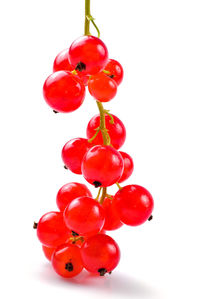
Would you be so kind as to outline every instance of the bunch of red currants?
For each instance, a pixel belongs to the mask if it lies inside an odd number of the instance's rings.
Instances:
[[[90,120],[87,127],[87,138],[76,138],[67,142],[62,149],[62,158],[66,168],[76,174],[81,174],[90,184],[99,189],[95,199],[86,185],[78,183],[68,183],[59,189],[56,200],[60,212],[49,212],[42,216],[38,223],[35,223],[38,238],[42,244],[45,256],[50,260],[55,271],[63,277],[72,277],[78,275],[84,268],[90,272],[100,274],[102,277],[106,273],[111,273],[118,264],[120,259],[120,251],[117,243],[105,232],[118,229],[124,224],[132,226],[137,226],[152,218],[153,199],[150,193],[144,188],[138,185],[129,185],[122,187],[118,184],[123,182],[131,176],[134,166],[132,158],[126,153],[118,150],[124,144],[126,136],[126,128],[120,119],[103,108],[102,102],[108,102],[116,95],[117,89],[123,78],[123,69],[119,62],[108,58],[108,51],[104,43],[97,37],[86,35],[75,40],[68,50],[62,51],[55,59],[53,68],[54,72],[45,81],[43,91],[46,102],[52,107],[55,112],[70,112],[79,108],[85,98],[85,85],[96,101],[100,113]],[[119,190],[114,196],[107,193],[107,187],[114,185],[118,186]]]

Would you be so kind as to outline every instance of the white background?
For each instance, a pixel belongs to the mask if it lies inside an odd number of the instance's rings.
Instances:
[[[44,257],[32,226],[44,212],[56,209],[55,199],[57,191],[63,184],[72,181],[84,182],[83,178],[65,171],[60,156],[62,146],[71,138],[85,136],[85,128],[90,118],[97,113],[97,106],[89,94],[81,108],[70,114],[54,114],[44,101],[42,95],[43,80],[51,73],[53,60],[59,51],[68,47],[72,41],[83,33],[83,17],[84,1],[50,0],[34,1],[16,0],[7,0],[0,3],[0,26],[1,30],[0,47],[0,104],[1,151],[0,160],[1,182],[1,243],[0,252],[1,286],[0,290],[2,298],[89,298],[171,298],[199,298],[199,269],[200,188],[199,184],[200,176],[200,133],[200,83],[200,5],[199,0],[140,0],[134,1],[92,0],[92,12],[101,30],[101,36],[108,47],[111,58],[115,58],[122,63],[125,73],[124,82],[119,88],[117,97],[105,106],[119,116],[127,128],[127,140],[122,149],[132,155],[135,163],[135,170],[133,176],[127,183],[141,184],[151,192],[155,201],[154,220],[140,227],[124,227],[120,230],[111,234],[119,244],[122,254],[120,265],[111,275],[104,278],[94,278],[85,272],[77,278],[66,281],[55,274]],[[91,188],[94,195],[96,191]]]

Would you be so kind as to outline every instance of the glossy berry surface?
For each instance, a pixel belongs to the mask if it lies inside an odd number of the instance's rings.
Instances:
[[[109,115],[105,115],[105,119],[106,127],[109,133],[111,141],[112,146],[116,149],[118,149],[124,144],[126,137],[126,130],[124,125],[120,119],[116,116],[112,114],[113,120],[114,120],[114,124],[111,123],[111,120]],[[96,130],[95,129],[99,127],[100,123],[100,117],[99,115],[95,115],[89,122],[87,126],[87,131],[86,131],[88,139],[92,138],[96,132]],[[99,132],[95,139],[91,142],[94,144],[102,144],[103,146],[103,140],[101,132]]]
[[[56,201],[58,207],[60,211],[64,211],[64,210],[66,207],[73,199],[84,196],[92,197],[92,195],[90,191],[87,187],[86,185],[80,183],[72,182],[66,184],[60,188],[57,194]]]
[[[88,89],[91,95],[97,100],[101,102],[107,102],[114,98],[117,92],[117,83],[111,78],[107,75],[103,73],[100,73],[93,76],[91,76],[88,82]]]
[[[82,172],[84,177],[88,182],[96,187],[102,186],[103,187],[107,187],[112,185],[116,183],[120,178],[122,174],[124,166],[123,164],[123,160],[119,152],[110,146],[104,146],[98,145],[91,148],[85,155],[83,159],[82,166]]]
[[[114,204],[113,203],[113,195],[112,198],[110,198],[106,197],[103,202],[102,207],[104,208],[105,216],[105,222],[103,228],[104,229],[109,231],[111,230],[115,230],[121,227],[123,224],[120,219],[119,215]]]
[[[61,51],[56,57],[54,61],[53,68],[53,72],[62,71],[62,70],[69,71],[73,71],[73,67],[70,64],[68,54],[68,49],[64,49],[66,50]]]
[[[54,72],[59,71],[63,71],[61,70],[68,71],[72,72],[74,69],[71,65],[69,61],[69,50],[67,49],[65,49],[57,55],[54,61],[53,70]],[[79,77],[80,80],[86,85],[88,84],[89,76],[90,75],[85,75],[77,70],[75,74],[74,75]]]
[[[65,278],[68,278],[73,277],[77,275],[82,271],[83,267],[80,251],[79,247],[75,245],[67,243],[68,244],[63,244],[58,247],[55,251],[52,257],[52,265],[56,273]]]
[[[87,151],[91,148],[91,144],[89,143],[87,139],[83,138],[76,138],[67,142],[64,146],[62,150],[62,159],[66,167],[70,169],[73,173],[80,174],[82,174],[81,166],[83,158]]]
[[[121,82],[122,82],[124,73],[121,64],[117,61],[113,59],[109,59],[109,60],[106,66],[105,65],[105,70],[111,73],[108,75],[111,76],[111,77],[119,86]]]
[[[58,112],[71,112],[79,108],[84,101],[85,93],[85,87],[82,81],[78,77],[73,75],[69,72],[65,71],[59,71],[50,75],[46,80],[43,87],[43,92],[44,98],[49,106],[53,109]]]
[[[107,48],[103,42],[98,38],[93,36],[86,35],[79,38],[74,41],[70,47],[69,52],[69,59],[70,63],[75,69],[80,71],[84,74],[88,74],[91,75],[97,73],[103,69],[107,63],[108,59],[108,52]]]
[[[64,220],[67,227],[71,230],[79,234],[80,235],[88,235],[97,234],[102,228],[104,224],[105,218],[104,211],[101,205],[96,201],[90,197],[80,197],[78,198],[73,200],[66,208],[63,215],[64,215]]]
[[[105,273],[110,272],[114,270],[118,264],[120,259],[120,251],[118,246],[116,242],[110,237],[106,235],[100,234],[99,234],[89,238],[84,244],[81,249],[81,255],[83,263],[83,265],[89,272],[98,273],[103,276]]]
[[[52,247],[49,247],[42,245],[42,248],[45,256],[50,262],[52,257],[52,256],[56,248]]]
[[[40,218],[40,219],[37,226],[37,235],[40,242],[44,245],[48,247],[55,247],[65,242],[70,235],[70,231],[67,229],[63,219],[63,214],[60,212],[49,212],[45,214]]]
[[[115,194],[114,199],[114,203],[119,214],[120,218],[122,222],[128,225],[135,226],[139,225],[145,222],[151,215],[153,210],[154,204],[153,199],[151,195],[148,190],[147,190],[143,187],[136,185],[127,185],[121,189]]]
[[[134,165],[133,160],[131,157],[131,156],[124,152],[120,151],[120,153],[123,159],[124,163],[124,169],[121,177],[118,182],[120,183],[125,181],[126,180],[132,175],[134,169]]]

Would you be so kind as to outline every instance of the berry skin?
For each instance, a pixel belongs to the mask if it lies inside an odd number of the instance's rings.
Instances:
[[[44,98],[49,106],[53,109],[58,112],[65,112],[65,113],[74,111],[80,107],[84,100],[85,94],[85,87],[82,81],[78,77],[73,75],[67,71],[59,71],[50,75],[46,80],[43,87],[43,92]]]
[[[123,172],[124,165],[123,164],[123,160],[119,152],[110,146],[104,146],[98,145],[91,148],[85,155],[83,159],[82,166],[82,172],[84,177],[88,182],[96,187],[102,186],[103,187],[107,187],[112,185],[116,183],[120,178]]]
[[[124,163],[124,169],[121,177],[119,181],[118,181],[119,183],[123,182],[127,179],[132,175],[134,169],[134,165],[133,160],[130,155],[126,154],[128,153],[122,152],[120,150],[120,153],[123,159]]]
[[[95,273],[99,273],[102,277],[105,273],[109,272],[108,273],[114,270],[118,264],[120,259],[120,252],[119,248],[117,244],[110,236],[101,234],[99,234],[89,238],[84,244],[81,249],[81,255],[83,263],[83,266],[90,272]]]
[[[92,195],[90,191],[87,187],[86,185],[80,183],[72,182],[73,183],[68,183],[61,187],[58,192],[57,194],[56,201],[58,207],[60,211],[64,211],[64,210],[69,203],[74,199],[79,197],[84,196],[92,197]]]
[[[111,78],[107,75],[103,73],[100,73],[93,76],[91,76],[88,82],[88,89],[91,95],[97,100],[101,102],[107,102],[114,98],[117,92],[117,83]]]
[[[42,248],[45,256],[50,262],[52,257],[52,256],[54,252],[54,251],[57,249],[53,247],[49,247],[42,245]]]
[[[74,41],[70,47],[69,52],[69,59],[70,63],[76,70],[80,71],[84,74],[88,74],[91,75],[99,72],[104,68],[107,63],[108,59],[108,51],[105,45],[99,38],[92,36],[82,36]]]
[[[123,224],[120,220],[120,218],[115,207],[113,203],[113,197],[112,195],[112,199],[107,197],[104,200],[102,206],[104,208],[105,216],[105,222],[103,228],[104,229],[109,231],[111,230],[115,230],[121,227]]]
[[[78,246],[67,243],[68,244],[63,244],[58,247],[55,251],[52,257],[52,265],[56,273],[65,278],[69,278],[73,277],[77,275],[82,271],[83,267],[82,261],[81,258],[80,250]]]
[[[121,189],[115,194],[114,199],[114,205],[115,205],[121,220],[123,223],[132,226],[136,226],[141,224],[145,222],[151,215],[153,210],[154,204],[153,199],[150,193],[144,188],[140,186],[136,185],[127,185]]]
[[[66,208],[63,215],[66,226],[71,230],[79,234],[80,235],[86,235],[87,236],[97,234],[102,228],[104,224],[105,218],[104,211],[101,205],[96,201],[90,197],[80,197],[73,200]]]
[[[109,76],[118,84],[116,85],[120,85],[121,81],[122,83],[124,73],[121,64],[117,61],[113,59],[109,59],[107,65],[106,64],[105,70],[110,72]]]
[[[109,115],[105,115],[105,119],[106,127],[109,133],[111,139],[111,143],[112,145],[115,149],[119,149],[124,143],[126,138],[126,130],[124,125],[120,119],[116,116],[112,114],[113,120],[114,120],[114,124],[110,123],[111,120]],[[96,132],[95,129],[99,127],[100,123],[100,117],[99,115],[95,115],[89,122],[87,127],[87,131],[86,131],[88,139],[92,138]],[[95,139],[91,142],[94,144],[102,144],[103,146],[103,140],[101,132],[99,132]]]
[[[53,68],[53,72],[62,71],[62,70],[69,71],[73,71],[73,67],[70,64],[68,54],[68,49],[64,49],[66,50],[61,51],[56,57],[54,61]]]
[[[68,168],[74,173],[78,174],[82,174],[81,166],[83,158],[87,151],[91,148],[91,144],[89,143],[87,139],[81,138],[76,138],[67,142],[64,146],[62,150],[62,159],[67,168]]]
[[[62,70],[71,72],[75,69],[70,65],[69,58],[69,50],[67,49],[65,49],[57,55],[54,61],[53,70],[53,72],[62,71]],[[83,74],[77,70],[76,72],[77,74],[78,75],[74,74],[74,75],[79,77],[80,80],[86,85],[88,84],[89,76]]]
[[[44,245],[48,247],[55,247],[63,243],[69,238],[70,234],[69,230],[66,227],[63,218],[63,214],[60,212],[49,212],[45,214],[44,214],[40,219],[37,226],[37,235],[40,242]]]

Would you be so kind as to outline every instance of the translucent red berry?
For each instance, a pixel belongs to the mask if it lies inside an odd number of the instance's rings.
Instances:
[[[105,66],[105,70],[109,72],[109,75],[117,84],[118,85],[122,82],[124,73],[121,64],[117,61],[113,59],[109,59],[107,65]]]
[[[45,256],[50,262],[52,257],[52,256],[56,248],[52,247],[49,247],[42,245],[42,248]]]
[[[64,210],[66,207],[73,199],[84,196],[92,197],[92,195],[90,191],[87,187],[86,185],[80,183],[72,182],[66,184],[60,188],[57,194],[56,201],[57,205],[60,210],[60,211],[64,211]]]
[[[110,198],[106,197],[103,202],[102,207],[104,208],[105,216],[105,222],[103,228],[104,229],[109,231],[111,230],[115,230],[119,228],[123,225],[121,221],[118,213],[114,204],[113,203],[113,196]]]
[[[80,71],[84,74],[93,74],[97,73],[103,69],[107,63],[108,59],[108,51],[105,45],[99,38],[92,36],[82,36],[74,41],[70,47],[69,52],[69,59],[70,63],[76,70]]]
[[[75,232],[80,235],[93,235],[99,233],[102,228],[104,224],[105,218],[104,211],[102,207],[98,202],[93,199],[89,197],[78,197],[80,198],[75,199],[68,205],[64,211],[64,220],[67,227],[71,230]]]
[[[67,243],[68,244],[63,244],[58,247],[57,248],[54,253],[52,257],[52,265],[56,273],[65,278],[68,278],[73,277],[77,275],[82,271],[83,267],[80,251],[79,247],[75,245]]]
[[[87,151],[91,148],[91,144],[89,143],[87,139],[83,138],[76,138],[67,142],[64,146],[62,150],[62,159],[66,167],[70,169],[73,173],[80,174],[82,174],[81,166],[83,158]]]
[[[113,119],[114,123],[112,125],[111,119],[109,115],[105,115],[105,119],[106,127],[109,133],[109,135],[111,139],[111,143],[114,148],[118,149],[124,144],[126,137],[126,130],[124,125],[120,119],[116,116],[112,114]],[[92,138],[96,132],[96,129],[99,127],[100,123],[100,117],[99,115],[95,115],[89,122],[87,128],[87,135],[88,139]],[[91,142],[94,144],[103,144],[103,140],[101,132],[99,132],[95,139]]]
[[[124,169],[121,177],[118,182],[120,183],[124,181],[130,177],[133,172],[134,168],[134,165],[133,160],[130,155],[127,154],[127,153],[120,151],[120,153],[123,159],[124,163]]]
[[[50,75],[46,80],[43,87],[43,94],[46,101],[49,106],[53,109],[58,112],[71,112],[79,108],[83,102],[85,95],[85,87],[82,81],[78,77],[73,75],[67,71],[59,71]]]
[[[127,185],[121,189],[115,194],[114,199],[114,204],[119,214],[120,218],[122,222],[128,225],[135,226],[139,225],[145,222],[151,215],[153,210],[154,204],[152,196],[146,189],[140,186],[136,185]]]
[[[64,222],[63,218],[63,214],[60,212],[49,212],[45,214],[44,214],[40,219],[37,226],[37,234],[38,238],[42,244],[48,247],[55,247],[65,242],[70,235],[70,231],[67,228]]]
[[[110,186],[116,183],[120,178],[122,174],[124,166],[123,164],[123,160],[119,152],[110,146],[104,146],[98,145],[91,148],[85,155],[83,159],[82,166],[82,173],[84,177],[88,182],[96,187],[100,186],[105,187]]]
[[[54,61],[53,70],[54,72],[64,70],[64,71],[68,71],[72,72],[74,69],[71,65],[69,61],[69,50],[67,49],[65,49],[57,55]],[[78,76],[82,82],[86,85],[88,84],[89,76],[90,75],[85,75],[77,70],[76,71],[73,75]]]
[[[102,234],[98,234],[89,238],[84,244],[81,249],[81,255],[83,263],[83,265],[89,272],[98,273],[102,276],[106,274],[104,273],[110,272],[114,270],[118,264],[120,259],[120,251],[118,246],[116,242],[110,237],[106,235]]]
[[[61,71],[62,70],[69,71],[73,71],[73,67],[70,64],[68,54],[68,49],[64,49],[66,50],[61,51],[56,57],[54,61],[53,68],[53,72]]]
[[[111,78],[107,75],[103,73],[98,73],[98,74],[91,76],[88,82],[88,89],[91,95],[97,100],[101,102],[107,102],[114,98],[117,92],[117,83]]]

